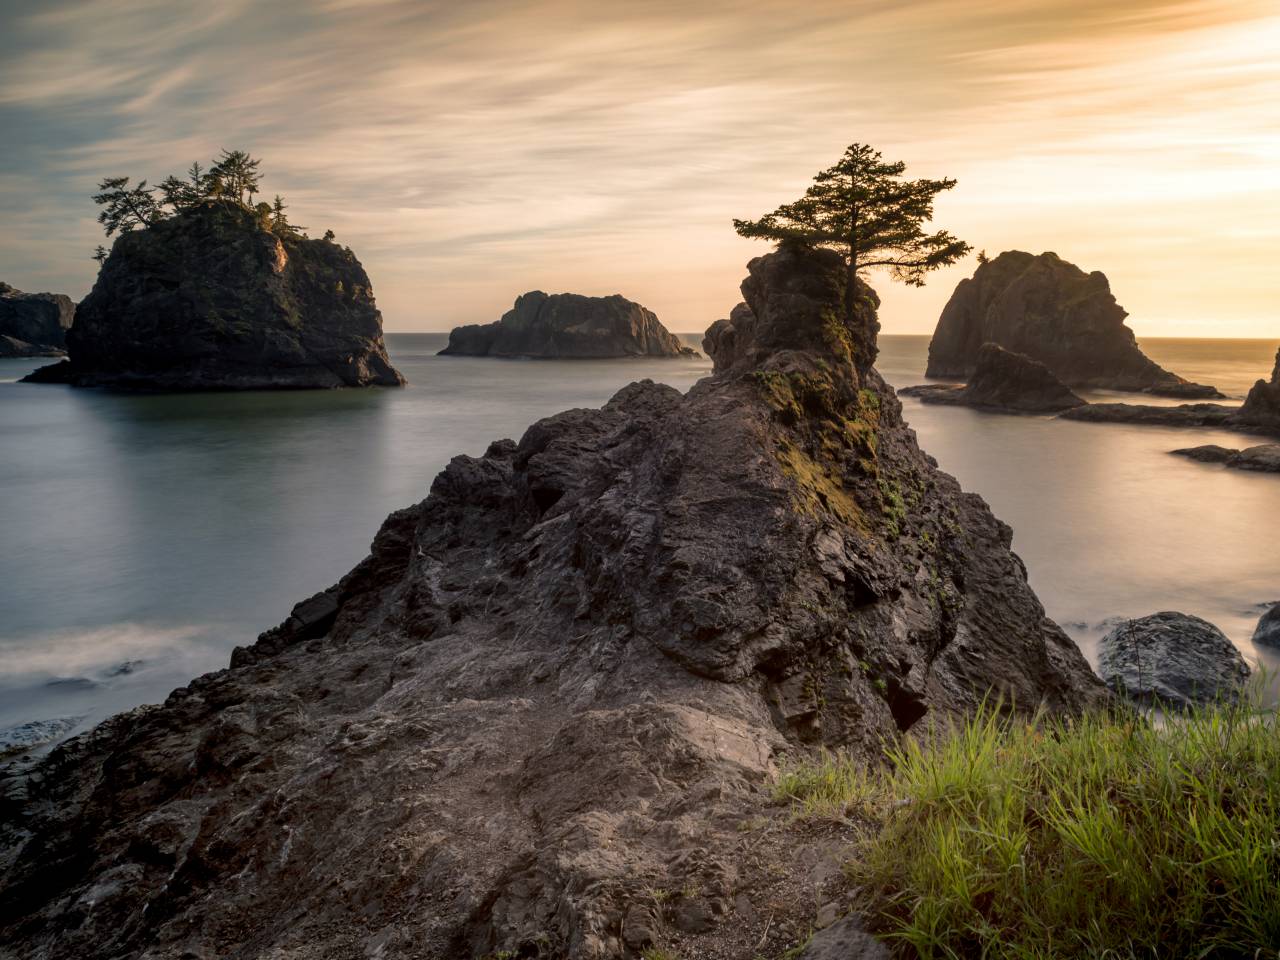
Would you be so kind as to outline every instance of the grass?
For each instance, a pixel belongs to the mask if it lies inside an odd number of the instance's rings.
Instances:
[[[859,857],[846,872],[876,903],[869,923],[901,955],[927,958],[1172,957],[1280,957],[1280,727],[1275,712],[1260,713],[1246,705],[1218,704],[1169,719],[1160,728],[1132,715],[1095,715],[1072,721],[1044,717],[1014,720],[991,708],[927,742],[911,740],[890,751],[886,768],[868,773],[851,760],[829,754],[782,777],[776,790],[807,816],[839,816],[860,809],[871,824]]]

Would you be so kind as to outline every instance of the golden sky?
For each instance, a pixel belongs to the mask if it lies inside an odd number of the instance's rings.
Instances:
[[[778,0],[501,2],[497,0],[226,0],[195,6],[173,0],[0,0],[0,132],[0,278],[23,289],[85,294],[95,275],[89,252],[101,239],[88,196],[100,176],[127,173],[157,180],[225,147],[243,147],[264,158],[265,190],[285,193],[296,221],[352,246],[370,274],[389,330],[436,329],[496,319],[523,290],[621,293],[648,305],[674,331],[699,331],[733,307],[745,261],[769,247],[734,235],[731,218],[757,216],[794,197],[854,139],[872,144],[919,176],[959,178],[959,186],[937,204],[936,223],[991,254],[1007,249],[1048,250],[1107,274],[1138,335],[1280,337],[1280,0],[1188,0],[1184,2],[861,0],[799,4]],[[973,271],[972,258],[913,290],[873,275],[888,333],[929,333],[956,282]]]

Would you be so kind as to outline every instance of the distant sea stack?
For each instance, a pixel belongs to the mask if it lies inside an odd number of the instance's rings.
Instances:
[[[1022,354],[1011,352],[993,343],[987,343],[980,348],[976,367],[966,386],[926,385],[909,387],[899,391],[900,395],[915,396],[927,403],[963,405],[1009,413],[1055,413],[1085,405],[1084,401],[1060,381],[1045,365]]]
[[[540,291],[533,291],[517,297],[512,309],[499,320],[490,324],[459,326],[451,331],[448,345],[440,355],[548,358],[684,357],[696,356],[696,352],[685,346],[661,324],[653,312],[619,295],[592,297],[567,293],[550,295]]]
[[[273,232],[257,213],[233,202],[207,199],[145,229],[123,233],[116,241],[90,294],[80,303],[67,338],[69,361],[37,371],[28,380],[133,389],[189,390],[290,389],[403,384],[403,378],[390,364],[369,279],[353,252],[335,243]]]
[[[1192,399],[1222,396],[1214,387],[1191,383],[1157,365],[1141,352],[1131,329],[1125,324],[1126,311],[1117,304],[1104,273],[1088,273],[1050,252],[1037,256],[1021,251],[1008,251],[980,265],[972,278],[961,281],[942,313],[930,346],[927,377],[966,378],[975,370],[981,345],[990,342],[1044,363],[1060,380],[1071,387],[1136,391]]]
[[[71,326],[76,311],[73,301],[67,295],[47,293],[24,293],[6,283],[0,282],[0,357],[36,357],[65,355],[66,333]]]
[[[1236,418],[1241,425],[1266,428],[1269,432],[1280,432],[1280,350],[1278,350],[1274,369],[1270,381],[1260,379],[1256,382],[1239,411]]]

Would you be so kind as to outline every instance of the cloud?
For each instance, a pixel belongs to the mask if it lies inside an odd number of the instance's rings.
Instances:
[[[783,3],[779,0],[605,5],[569,0],[455,3],[388,0],[216,4],[200,13],[168,0],[101,4],[66,0],[0,13],[14,55],[0,62],[0,129],[15,131],[13,148],[0,161],[0,208],[41,237],[34,245],[6,230],[0,252],[10,282],[84,292],[92,279],[93,217],[86,198],[100,176],[124,172],[155,179],[226,147],[243,146],[264,158],[268,191],[285,193],[298,220],[318,231],[330,226],[365,260],[391,329],[435,328],[484,319],[527,287],[623,292],[644,301],[678,329],[697,329],[731,307],[744,260],[761,249],[732,234],[729,219],[764,212],[795,194],[853,138],[871,142],[921,175],[960,177],[960,188],[938,205],[938,223],[990,250],[1016,245],[1074,251],[1111,275],[1118,290],[1158,268],[1171,276],[1197,275],[1223,324],[1203,332],[1270,335],[1276,288],[1242,280],[1276,235],[1263,226],[1251,245],[1239,239],[1240,220],[1280,223],[1280,116],[1280,18],[1271,2],[1000,0],[977,7],[936,0]],[[882,288],[888,331],[926,331],[964,268],[939,277],[924,291]],[[1192,318],[1178,290],[1145,282],[1128,306],[1141,333],[1185,326]]]

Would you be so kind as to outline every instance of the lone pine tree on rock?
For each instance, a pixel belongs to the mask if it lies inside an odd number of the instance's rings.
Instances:
[[[896,280],[922,287],[927,273],[955,262],[971,251],[970,245],[943,231],[926,235],[921,226],[932,218],[934,196],[957,185],[955,179],[902,181],[904,162],[885,163],[880,152],[865,144],[853,143],[835,165],[818,173],[802,199],[783,205],[756,221],[734,219],[734,227],[741,236],[834,249],[846,259],[848,291],[854,289],[859,272],[874,267],[888,268]],[[856,296],[845,296],[846,322],[854,316]]]

